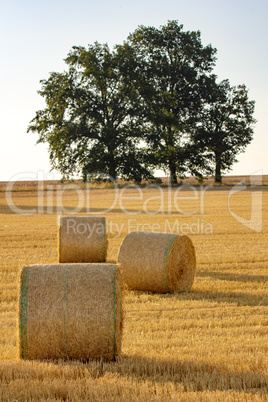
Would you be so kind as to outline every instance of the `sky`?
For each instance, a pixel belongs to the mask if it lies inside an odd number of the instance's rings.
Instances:
[[[95,42],[108,43],[111,49],[116,44],[120,44],[140,25],[159,27],[166,24],[169,20],[176,20],[184,26],[184,30],[200,31],[203,46],[210,44],[217,49],[217,60],[214,72],[218,77],[218,81],[229,79],[231,85],[245,84],[249,91],[249,99],[256,101],[254,117],[258,120],[254,131],[254,139],[243,154],[238,156],[238,162],[228,174],[245,175],[259,173],[268,174],[268,42],[268,0],[160,0],[114,0],[48,0],[44,1],[32,0],[0,0],[0,47],[1,51],[0,76],[0,181],[17,180],[43,180],[61,178],[58,173],[50,170],[48,147],[44,144],[36,144],[38,134],[27,133],[27,128],[36,111],[45,108],[44,99],[36,92],[41,89],[40,80],[47,79],[52,71],[62,72],[67,68],[64,59],[73,46],[86,46]]]

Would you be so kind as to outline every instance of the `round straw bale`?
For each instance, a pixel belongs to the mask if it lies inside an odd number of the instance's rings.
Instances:
[[[82,360],[95,359],[114,360],[121,353],[122,322],[123,318],[122,313],[121,284],[119,268],[115,265],[109,264],[56,264],[54,265],[37,265],[25,266],[20,272],[18,326],[19,340],[19,356],[23,359],[77,359]]]
[[[196,266],[195,250],[191,240],[188,236],[182,236],[175,234],[133,231],[126,236],[121,246],[118,259],[122,269],[123,277],[129,289],[144,290],[161,293],[184,291],[190,290],[193,283]]]
[[[63,216],[62,216],[59,223],[58,250],[59,262],[63,263],[90,262],[97,262],[97,263],[106,261],[107,248],[106,225],[104,217]]]

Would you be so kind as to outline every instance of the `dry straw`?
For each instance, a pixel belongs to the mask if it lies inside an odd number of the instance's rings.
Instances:
[[[129,233],[125,238],[121,246],[118,259],[121,266],[124,279],[129,289],[142,290],[163,293],[181,291],[187,291],[191,289],[194,279],[196,264],[195,251],[191,239],[187,236],[181,236],[173,234],[135,231]]]
[[[120,355],[122,331],[122,308],[120,270],[113,264],[56,264],[54,265],[37,265],[27,266],[22,269],[20,274],[18,323],[19,327],[19,356],[24,359],[75,359],[86,360],[94,358],[108,360],[113,360]]]
[[[107,247],[107,242],[105,218],[103,217],[94,217],[72,216],[60,217],[59,222],[58,249],[59,262],[63,263],[90,262],[102,262],[106,261]]]

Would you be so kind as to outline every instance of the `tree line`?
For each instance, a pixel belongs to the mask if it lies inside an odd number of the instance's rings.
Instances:
[[[89,174],[100,173],[114,179],[120,178],[137,181],[153,178],[155,169],[160,169],[168,173],[172,184],[177,183],[178,177],[182,178],[189,174],[201,180],[205,176],[214,175],[216,182],[222,182],[222,174],[231,168],[237,157],[253,139],[254,115],[255,102],[248,99],[248,91],[245,85],[231,86],[228,79],[218,82],[213,70],[216,62],[216,49],[209,45],[203,46],[200,31],[184,31],[177,21],[170,21],[160,28],[140,26],[120,45],[115,45],[112,50],[105,44],[94,43],[86,48],[82,46],[73,46],[66,59],[67,70],[61,73],[52,72],[47,80],[41,80],[41,89],[38,93],[45,99],[46,107],[42,110],[38,110],[29,125],[28,132],[36,132],[39,136],[37,143],[48,143],[51,166],[60,172],[66,178],[79,174],[85,180]]]

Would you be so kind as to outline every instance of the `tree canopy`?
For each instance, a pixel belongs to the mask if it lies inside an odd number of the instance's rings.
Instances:
[[[69,68],[67,72],[61,73],[51,73],[48,80],[42,80],[42,89],[38,92],[46,99],[46,109],[37,112],[28,129],[39,134],[39,142],[45,142],[49,143],[50,157],[53,168],[57,169],[65,176],[69,176],[75,173],[81,173],[84,178],[91,173],[101,173],[116,179],[118,175],[132,179],[152,176],[144,161],[142,147],[139,147],[142,136],[142,122],[139,116],[139,106],[137,92],[132,82],[128,78],[132,75],[124,73],[126,67],[119,52],[111,52],[107,46],[96,43],[86,49],[82,47],[73,47],[65,61]]]
[[[111,51],[107,44],[96,43],[87,47],[74,46],[65,60],[68,69],[62,73],[52,72],[47,80],[42,80],[40,94],[46,100],[46,108],[37,111],[27,130],[39,134],[38,142],[48,143],[52,167],[58,170],[66,178],[78,173],[84,178],[93,173],[100,173],[114,179],[121,177],[126,179],[140,181],[144,178],[152,178],[155,168],[163,169],[170,174],[171,183],[177,183],[177,177],[189,173],[199,177],[214,172],[216,181],[221,181],[222,172],[230,168],[236,160],[236,155],[244,150],[253,138],[254,112],[254,102],[248,99],[248,92],[245,85],[231,87],[227,79],[217,84],[213,69],[216,59],[216,49],[210,45],[202,46],[200,31],[184,31],[177,21],[170,21],[160,28],[139,26],[122,45],[116,45]]]
[[[174,21],[170,21],[159,29],[152,27],[139,27],[133,34],[129,35],[128,42],[135,49],[139,72],[136,86],[143,101],[145,116],[149,127],[146,141],[149,148],[150,160],[153,160],[155,165],[169,172],[172,183],[177,183],[177,174],[182,175],[193,168],[198,171],[198,165],[192,166],[190,156],[192,149],[189,133],[189,127],[193,123],[193,119],[200,109],[206,94],[205,88],[208,75],[214,66],[216,50],[209,45],[205,47],[202,45],[200,32],[183,31],[183,26]]]
[[[246,147],[253,140],[253,127],[256,121],[253,117],[255,102],[248,99],[248,91],[245,85],[231,86],[228,80],[223,80],[218,84],[214,81],[210,99],[201,111],[194,129],[194,142],[199,145],[199,149],[203,148],[206,160],[211,161],[214,166],[214,172],[215,182],[222,183],[222,172],[230,169],[233,163],[237,161],[236,157],[239,153],[244,152]]]

